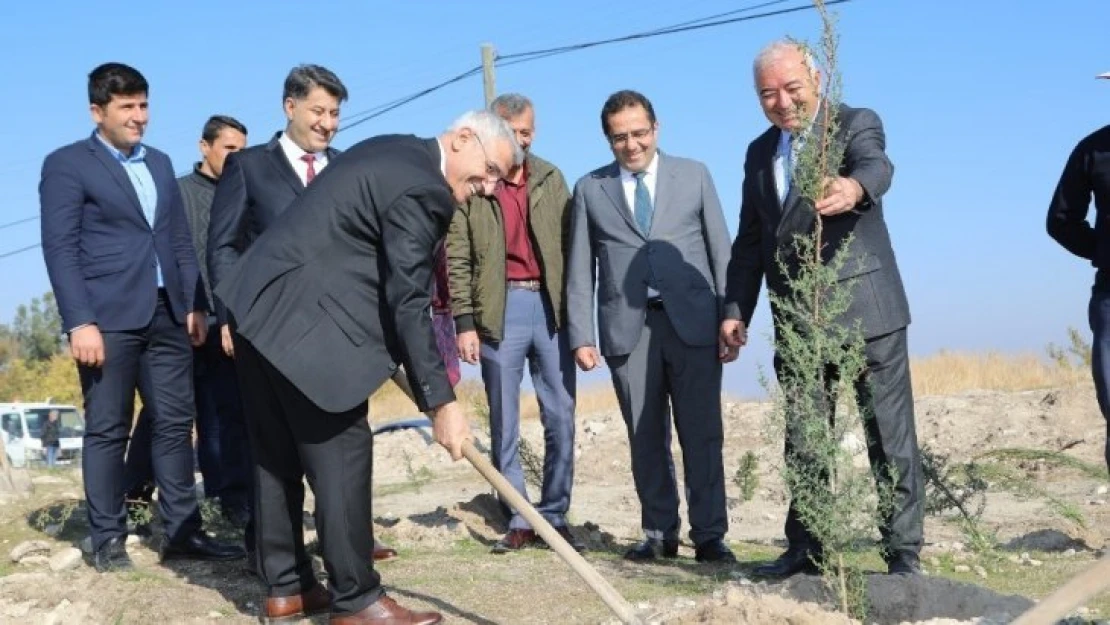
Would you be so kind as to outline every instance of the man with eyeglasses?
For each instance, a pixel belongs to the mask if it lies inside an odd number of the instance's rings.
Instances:
[[[260,615],[265,619],[290,619],[330,610],[332,625],[366,624],[427,625],[441,621],[439,613],[414,613],[385,596],[372,556],[371,493],[373,438],[367,418],[369,397],[402,363],[419,409],[432,414],[434,437],[457,461],[471,436],[468,420],[452,389],[436,343],[430,313],[434,251],[447,232],[455,209],[477,192],[485,191],[523,158],[510,128],[498,117],[484,110],[464,113],[439,137],[423,139],[409,135],[384,135],[363,140],[329,161],[327,170],[289,205],[230,268],[213,290],[235,321],[234,351],[259,488],[255,499],[259,572],[269,592]],[[315,494],[315,518],[328,588],[318,582],[304,542],[302,519],[303,475]]]
[[[682,449],[691,538],[698,562],[735,562],[735,558],[723,539],[728,527],[722,462],[721,365],[736,359],[737,351],[720,343],[716,329],[721,322],[729,251],[728,231],[711,177],[704,164],[657,151],[658,125],[650,100],[636,91],[620,91],[610,96],[601,112],[601,124],[616,160],[582,177],[575,186],[567,276],[568,332],[576,361],[584,372],[598,367],[602,356],[606,359],[629,434],[633,476],[642,510],[643,541],[631,548],[624,557],[636,561],[677,556],[679,544],[679,499],[670,445],[671,411]],[[598,299],[598,341],[593,318],[595,285]]]
[[[529,98],[511,93],[497,97],[488,108],[508,122],[527,158],[499,181],[492,195],[473,197],[455,213],[448,239],[449,285],[461,359],[472,365],[480,363],[489,407],[492,462],[522,496],[527,497],[519,450],[520,388],[527,361],[532,376],[545,433],[543,480],[537,511],[577,550],[585,547],[569,532],[567,520],[573,476],[575,386],[576,376],[566,334],[563,272],[569,222],[569,189],[560,169],[529,152],[535,129],[535,110]],[[502,511],[509,520],[508,533],[492,547],[497,554],[543,544],[527,521],[502,502]]]

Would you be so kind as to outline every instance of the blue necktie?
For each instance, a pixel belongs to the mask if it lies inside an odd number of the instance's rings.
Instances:
[[[637,172],[632,174],[636,180],[636,185],[634,195],[634,213],[635,219],[642,233],[646,236],[650,233],[653,209],[651,197],[644,181],[645,172]]]

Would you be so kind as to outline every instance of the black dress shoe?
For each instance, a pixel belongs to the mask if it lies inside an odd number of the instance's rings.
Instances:
[[[920,575],[922,572],[920,560],[917,554],[909,551],[898,551],[892,557],[888,559],[888,573],[891,575]]]
[[[631,548],[623,555],[625,559],[633,561],[642,561],[655,559],[658,556],[669,558],[677,558],[679,542],[677,539],[669,539],[661,540],[653,538],[648,538]]]
[[[695,560],[698,562],[723,563],[736,563],[737,561],[733,553],[725,543],[720,539],[714,539],[701,543],[695,547]]]
[[[93,555],[93,562],[95,569],[99,572],[125,571],[132,570],[134,566],[125,548],[125,537],[117,537],[107,540]]]
[[[246,555],[244,549],[238,546],[218,542],[203,532],[198,530],[179,542],[164,541],[160,549],[160,561],[176,558],[215,561],[224,561],[242,558]]]
[[[813,552],[805,548],[791,547],[774,561],[755,568],[752,574],[763,577],[788,577],[798,573],[817,574],[819,570],[812,558]]]

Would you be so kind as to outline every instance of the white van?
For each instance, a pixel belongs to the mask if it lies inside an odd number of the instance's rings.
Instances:
[[[85,428],[84,420],[75,406],[45,403],[0,403],[0,433],[8,459],[12,466],[19,467],[34,465],[45,465],[47,459],[40,439],[43,425],[47,421],[49,412],[57,409],[59,417],[59,441],[60,447],[57,458],[58,465],[79,464],[83,443]]]

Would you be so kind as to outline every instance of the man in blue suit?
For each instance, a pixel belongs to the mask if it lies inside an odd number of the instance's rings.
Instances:
[[[132,568],[125,549],[126,519],[122,486],[123,460],[133,414],[133,397],[137,388],[153,419],[154,470],[165,537],[160,549],[161,558],[182,557],[223,560],[243,556],[240,548],[217,543],[202,532],[195,490],[191,437],[193,421],[192,345],[203,345],[207,328],[197,262],[172,164],[166,155],[141,143],[148,120],[148,83],[136,69],[117,63],[106,63],[90,72],[88,86],[91,116],[97,127],[91,136],[54,151],[44,161],[40,186],[42,245],[45,262],[79,374],[86,410],[83,469],[95,568],[101,571]]]

